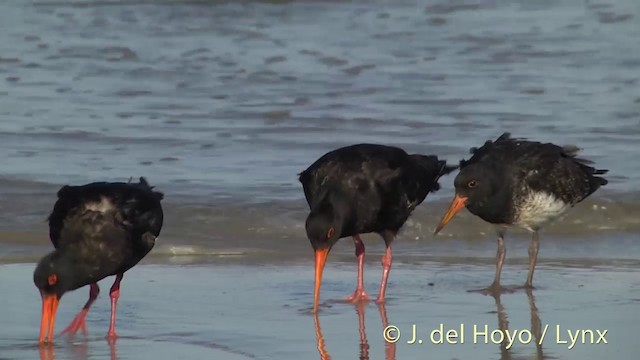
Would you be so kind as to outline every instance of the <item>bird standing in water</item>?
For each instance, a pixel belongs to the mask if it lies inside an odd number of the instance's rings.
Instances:
[[[140,178],[139,183],[107,182],[98,182],[80,186],[64,186],[57,193],[58,199],[49,218],[50,239],[55,247],[54,251],[41,259],[34,272],[34,282],[42,297],[42,314],[39,343],[53,342],[55,320],[58,303],[63,294],[90,284],[90,296],[84,307],[71,323],[63,332],[73,335],[80,329],[86,334],[85,317],[99,293],[98,281],[112,275],[117,276],[110,291],[111,303],[110,325],[107,337],[114,340],[117,336],[115,329],[116,309],[121,281],[125,272],[134,266],[151,251],[163,225],[162,193],[154,191],[144,178]]]
[[[356,291],[347,299],[352,302],[365,301],[369,299],[363,284],[363,269],[365,248],[359,234],[375,232],[382,236],[387,248],[382,260],[383,271],[377,302],[384,302],[387,282],[392,262],[391,245],[397,234],[412,212],[426,197],[428,193],[439,189],[438,179],[456,168],[446,166],[446,161],[440,160],[435,156],[414,154],[410,155],[400,148],[373,144],[358,144],[337,149],[324,155],[299,175],[310,211],[306,221],[306,232],[315,252],[315,274],[314,311],[317,311],[322,275],[327,256],[333,245],[341,238],[351,236],[354,242],[358,265],[358,277]]]
[[[525,287],[533,288],[533,278],[539,246],[538,231],[546,224],[562,215],[569,209],[593,193],[600,187],[607,184],[607,180],[598,176],[605,174],[608,170],[600,170],[590,166],[591,162],[577,157],[578,148],[571,146],[560,146],[549,143],[543,143],[511,138],[509,133],[505,133],[494,141],[487,141],[481,148],[471,148],[472,158],[460,161],[460,171],[454,180],[455,196],[448,211],[443,217],[435,232],[437,234],[457,212],[466,206],[470,212],[488,222],[497,226],[498,238],[498,249],[496,259],[496,270],[493,284],[483,291],[491,293],[498,293],[503,290],[500,284],[500,276],[506,253],[504,242],[504,236],[507,226],[519,226],[533,233],[529,249],[529,269]]]

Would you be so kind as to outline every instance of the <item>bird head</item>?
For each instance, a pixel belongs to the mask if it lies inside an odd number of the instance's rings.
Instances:
[[[324,207],[314,211],[312,211],[307,218],[305,226],[307,234],[315,253],[315,278],[314,301],[314,311],[317,310],[318,303],[323,271],[327,257],[332,247],[338,240],[341,236],[341,221],[336,221],[336,217],[331,207]]]
[[[41,295],[42,301],[42,313],[39,343],[44,343],[48,335],[49,342],[53,342],[53,333],[56,313],[59,301],[65,292],[78,287],[76,283],[77,276],[73,269],[73,260],[56,251],[49,254],[40,260],[34,272],[33,280]]]
[[[436,229],[435,234],[442,230],[449,221],[461,210],[466,206],[472,213],[477,214],[489,204],[498,191],[497,185],[499,184],[496,178],[496,172],[480,164],[472,164],[460,170],[454,181],[455,195],[448,209]]]

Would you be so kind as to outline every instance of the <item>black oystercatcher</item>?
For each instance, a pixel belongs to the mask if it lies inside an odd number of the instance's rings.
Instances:
[[[460,171],[454,181],[456,194],[447,213],[443,217],[435,232],[438,233],[454,215],[464,207],[487,222],[497,225],[498,237],[498,246],[495,278],[493,284],[484,291],[495,293],[501,291],[500,276],[505,256],[504,234],[507,226],[518,226],[526,229],[533,233],[529,249],[529,270],[525,286],[532,289],[532,281],[538,253],[538,232],[541,227],[553,220],[603,186],[607,184],[607,180],[596,175],[606,174],[607,170],[600,170],[590,166],[590,161],[576,157],[579,148],[571,146],[559,146],[549,143],[543,143],[511,138],[509,133],[504,133],[495,142],[487,141],[480,149],[471,148],[472,158],[460,162]]]
[[[59,300],[65,292],[74,290],[90,284],[90,296],[82,310],[64,331],[74,335],[80,328],[86,334],[85,316],[100,292],[97,282],[108,276],[117,275],[110,292],[111,302],[111,317],[108,338],[113,339],[117,336],[115,330],[116,307],[119,294],[119,287],[124,273],[138,263],[153,247],[162,227],[163,219],[163,211],[160,202],[163,197],[162,193],[154,191],[144,178],[140,178],[139,183],[116,183],[98,182],[80,186],[64,186],[57,192],[58,199],[49,218],[50,238],[56,250],[42,258],[34,271],[34,282],[41,294],[43,304],[39,343],[53,341],[55,318]]]
[[[356,291],[347,300],[354,302],[369,300],[363,285],[363,264],[365,248],[359,234],[374,232],[381,235],[386,245],[386,252],[382,259],[383,271],[379,294],[377,300],[380,303],[384,301],[387,281],[392,261],[391,245],[396,235],[417,205],[424,201],[428,193],[439,189],[438,179],[456,168],[446,166],[446,162],[434,156],[414,154],[410,155],[400,148],[371,144],[358,144],[334,150],[324,155],[299,175],[310,210],[306,223],[306,231],[315,252],[315,278],[314,311],[317,311],[322,275],[327,256],[331,248],[340,238],[351,236],[354,240],[358,265],[358,278]]]

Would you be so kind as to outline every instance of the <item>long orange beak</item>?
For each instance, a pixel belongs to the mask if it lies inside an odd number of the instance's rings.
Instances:
[[[441,231],[444,227],[453,217],[457,213],[464,208],[468,199],[467,197],[463,197],[457,194],[456,194],[448,210],[441,220],[434,233],[434,235]]]
[[[46,343],[45,339],[48,335],[48,342],[51,343],[53,342],[54,330],[55,319],[58,306],[59,300],[58,296],[54,294],[42,294],[42,314],[40,330],[40,334],[39,343],[42,344]]]
[[[322,279],[323,271],[329,251],[329,247],[325,249],[319,249],[315,250],[315,278],[314,301],[314,313],[317,313],[317,311],[319,300],[321,283]]]

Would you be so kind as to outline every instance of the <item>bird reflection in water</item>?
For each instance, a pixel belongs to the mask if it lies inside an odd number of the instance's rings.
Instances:
[[[391,343],[383,340],[385,344],[385,360],[395,360],[396,356],[396,343]],[[382,321],[382,329],[386,329],[389,325],[389,321],[388,321],[386,309],[383,303],[378,306],[379,313]]]
[[[41,345],[39,346],[39,350],[40,360],[53,360],[55,359],[55,355],[54,348],[52,344],[44,344],[46,345]]]
[[[58,348],[63,348],[68,351],[68,356],[64,358],[67,358],[81,360],[86,360],[92,358],[89,354],[89,341],[85,341],[68,343],[63,347],[58,346]],[[40,360],[56,360],[55,348],[54,345],[49,343],[50,344],[44,344],[39,346],[39,352]],[[118,360],[117,351],[117,347],[116,345],[117,339],[108,339],[107,341],[109,348],[110,360]]]
[[[526,289],[530,310],[531,323],[530,326],[532,337],[531,343],[535,343],[536,351],[536,356],[532,359],[539,360],[547,359],[543,354],[543,348],[540,340],[542,335],[541,326],[541,322],[533,294],[531,289]],[[495,301],[497,310],[499,328],[503,333],[509,329],[508,316],[504,307],[501,302],[500,293],[497,293],[493,296]],[[505,336],[505,340],[500,345],[500,360],[510,360],[514,359],[510,350],[513,348],[507,349],[509,342]]]
[[[358,317],[359,343],[359,360],[369,360],[369,348],[370,348],[367,336],[365,324],[365,317],[366,303],[361,302],[354,304],[356,313]],[[316,333],[317,345],[321,360],[331,360],[331,357],[327,351],[325,346],[325,342],[322,331],[317,312],[314,315],[314,321]],[[382,336],[380,336],[381,341],[385,341],[385,360],[395,360],[396,348],[396,344],[387,342],[382,339]],[[384,303],[377,305],[382,323],[382,329],[386,328],[389,324],[386,309]]]

